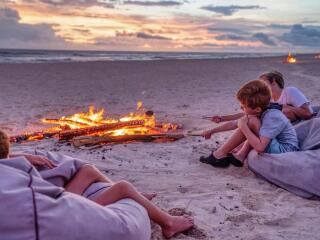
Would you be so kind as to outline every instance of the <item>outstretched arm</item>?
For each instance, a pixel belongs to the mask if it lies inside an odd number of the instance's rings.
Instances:
[[[213,116],[212,119],[213,122],[217,123],[229,121],[235,120],[239,119],[244,116],[244,113],[242,112],[240,113],[233,114],[227,115],[220,115],[222,116],[217,115]]]
[[[216,133],[228,131],[233,130],[237,128],[237,124],[236,121],[230,121],[225,123],[221,125],[219,125],[219,126],[204,132],[201,134],[204,138],[209,139],[210,139],[212,135]]]

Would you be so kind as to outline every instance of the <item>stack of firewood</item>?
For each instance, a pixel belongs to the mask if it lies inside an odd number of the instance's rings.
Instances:
[[[178,134],[172,133],[172,131],[183,128],[181,124],[173,124],[175,127],[171,132],[169,128],[165,133],[161,132],[161,124],[156,125],[160,130],[155,134],[141,134],[127,135],[113,136],[104,132],[121,129],[121,128],[136,127],[143,127],[146,121],[142,120],[132,120],[130,121],[104,124],[97,126],[93,126],[76,129],[63,129],[58,131],[42,132],[37,132],[13,136],[10,137],[10,141],[19,143],[24,141],[33,140],[40,140],[40,139],[56,137],[61,141],[65,141],[72,142],[75,147],[90,146],[105,144],[116,143],[122,143],[134,141],[148,141],[148,142],[157,140],[158,141],[174,141],[182,138],[185,136],[182,134]]]

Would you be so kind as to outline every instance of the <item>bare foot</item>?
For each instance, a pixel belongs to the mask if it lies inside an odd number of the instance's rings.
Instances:
[[[142,192],[144,193],[140,193],[149,200],[151,201],[153,198],[157,196],[157,193],[156,192],[146,193]]]
[[[167,239],[172,237],[176,234],[187,230],[193,226],[194,224],[193,218],[191,216],[187,215],[182,215],[184,216],[171,216],[171,219],[167,226],[163,226],[162,228],[162,232],[165,238],[167,238]]]

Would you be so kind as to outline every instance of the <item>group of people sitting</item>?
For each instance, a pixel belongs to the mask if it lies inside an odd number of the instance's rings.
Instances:
[[[243,112],[231,115],[219,116],[212,117],[212,121],[218,123],[227,122],[202,134],[207,140],[215,133],[231,130],[235,130],[231,137],[220,147],[207,157],[201,157],[200,161],[211,165],[215,167],[227,167],[231,164],[240,167],[243,163],[251,149],[255,149],[259,153],[263,152],[276,154],[291,151],[299,151],[299,146],[295,130],[291,122],[303,119],[310,119],[313,115],[313,111],[307,98],[296,87],[284,87],[284,82],[282,74],[278,72],[270,72],[260,76],[259,80],[250,81],[240,88],[236,95]],[[109,205],[125,198],[131,198],[145,208],[150,218],[161,226],[163,235],[167,238],[169,238],[192,227],[194,223],[192,217],[186,215],[182,216],[173,216],[160,209],[151,201],[155,195],[154,193],[139,193],[131,183],[124,181],[114,182],[104,175],[95,167],[85,163],[72,177],[70,181],[66,183],[64,187],[65,191],[78,195],[82,195],[91,184],[98,182],[108,183],[109,187],[105,189],[99,194],[89,200],[103,206]],[[35,167],[44,166],[49,169],[55,168],[56,164],[44,156],[27,154],[15,154],[10,152],[10,146],[9,139],[6,133],[0,130],[0,159],[4,159],[12,157],[22,156]]]
[[[300,150],[296,132],[292,124],[297,121],[310,119],[314,114],[310,102],[298,88],[294,87],[285,87],[283,75],[280,72],[274,71],[260,75],[259,80],[254,80],[247,83],[240,88],[236,95],[243,112],[230,115],[218,116],[213,116],[212,121],[216,123],[227,122],[202,133],[203,137],[210,139],[213,134],[230,130],[236,130],[226,142],[211,154],[207,157],[203,156],[200,159],[201,162],[209,164],[215,167],[227,167],[231,164],[238,167],[242,166],[250,151],[253,149],[260,153],[264,152],[274,154]]]

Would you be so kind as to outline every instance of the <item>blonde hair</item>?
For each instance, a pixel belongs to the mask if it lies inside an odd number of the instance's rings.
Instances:
[[[260,74],[260,78],[266,78],[271,85],[274,82],[276,82],[278,86],[282,89],[283,89],[285,84],[284,85],[284,80],[283,76],[280,72],[276,71],[270,71],[272,72],[267,72],[262,74],[261,76]]]
[[[0,159],[8,158],[9,154],[9,152],[10,144],[8,135],[4,132],[0,130]]]
[[[264,82],[260,80],[252,80],[245,84],[240,88],[236,94],[237,99],[242,103],[247,106],[253,109],[259,107],[262,109],[266,109],[268,106],[271,100],[271,91],[268,85]]]

